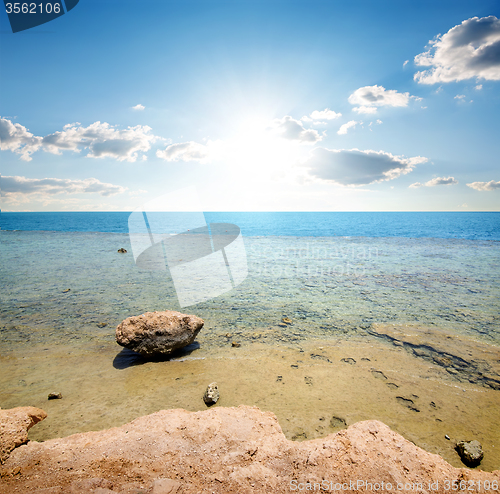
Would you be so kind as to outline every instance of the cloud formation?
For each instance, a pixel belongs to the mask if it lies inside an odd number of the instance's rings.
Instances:
[[[423,184],[419,182],[414,183],[409,186],[411,188],[417,188],[425,186],[428,187],[432,187],[440,185],[455,185],[459,183],[454,177],[437,177],[435,178],[430,180]]]
[[[347,134],[349,128],[354,128],[357,124],[359,122],[352,120],[342,125],[337,132],[338,135],[343,135]]]
[[[202,163],[207,163],[210,159],[209,147],[206,145],[200,144],[193,141],[188,141],[190,142],[178,143],[167,146],[164,150],[157,150],[156,156],[167,161],[198,161]]]
[[[138,126],[119,129],[105,122],[102,123],[98,121],[84,128],[79,122],[65,125],[62,130],[44,137],[34,136],[22,125],[12,123],[9,119],[0,118],[0,150],[8,150],[20,154],[23,160],[30,161],[32,153],[39,149],[59,155],[66,150],[77,152],[88,149],[87,157],[96,158],[111,157],[120,161],[136,162],[139,153],[145,153],[151,148],[151,144],[160,138],[151,134],[151,128],[147,126]]]
[[[80,180],[62,179],[54,178],[32,179],[21,176],[1,176],[1,190],[2,196],[9,198],[10,196],[36,194],[51,195],[61,193],[75,194],[82,193],[97,193],[105,197],[125,192],[127,188],[117,185],[102,182],[95,178],[91,178]]]
[[[376,113],[378,107],[384,106],[401,107],[407,107],[410,97],[409,93],[399,93],[395,90],[387,90],[382,86],[375,85],[362,87],[353,92],[348,99],[349,103],[356,106],[352,110],[358,113],[372,114]]]
[[[45,150],[54,154],[61,154],[61,150],[70,150],[78,153],[83,149],[88,149],[87,157],[96,158],[111,157],[121,161],[136,162],[139,152],[145,153],[151,148],[151,144],[159,138],[151,134],[151,128],[147,126],[137,126],[124,129],[118,129],[107,123],[98,121],[84,128],[79,122],[63,126],[63,131],[51,134],[42,138],[42,145]]]
[[[133,105],[132,109],[135,110],[141,111],[145,109],[145,106],[141,104],[138,104],[134,106]]]
[[[311,151],[311,156],[304,166],[309,167],[309,172],[313,177],[345,186],[359,186],[391,180],[412,171],[416,165],[428,161],[425,157],[406,158],[381,151],[352,149],[348,150],[333,150],[319,147]]]
[[[414,60],[416,65],[430,67],[432,68],[415,73],[414,78],[418,83],[429,84],[458,81],[474,78],[489,80],[500,80],[500,20],[493,16],[480,18],[476,17],[464,21],[451,29],[443,35],[439,35],[429,42],[430,48],[426,51],[416,56]]]
[[[359,114],[376,114],[377,112],[377,107],[373,106],[361,106],[359,107],[354,107],[353,110],[354,111]]]
[[[315,129],[305,129],[300,120],[295,120],[290,116],[286,116],[281,119],[274,119],[272,126],[274,130],[280,137],[306,144],[313,144],[321,140],[322,136]]]
[[[27,128],[18,123],[14,123],[9,120],[4,118],[0,118],[0,150],[9,150],[21,155],[21,159],[25,161],[32,161],[31,154],[41,147],[41,138],[35,136],[27,130]]]
[[[500,181],[496,181],[492,180],[488,182],[475,182],[466,184],[467,186],[479,191],[490,191],[498,189],[500,189]]]
[[[337,113],[333,111],[328,108],[324,110],[320,111],[316,110],[314,111],[310,114],[310,118],[313,120],[332,120],[341,117],[342,115],[341,113]]]

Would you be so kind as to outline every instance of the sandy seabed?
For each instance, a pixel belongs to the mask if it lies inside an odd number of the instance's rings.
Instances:
[[[214,381],[218,383],[221,398],[215,407],[254,406],[275,413],[286,437],[298,441],[323,437],[362,420],[380,420],[407,439],[429,452],[438,454],[453,466],[464,467],[453,447],[454,441],[477,439],[486,453],[480,468],[489,472],[500,468],[500,430],[499,426],[500,391],[477,383],[465,382],[431,360],[417,357],[400,343],[360,336],[347,338],[309,339],[292,344],[268,343],[274,332],[269,329],[241,342],[241,347],[232,347],[233,336],[228,335],[226,346],[213,346],[201,332],[198,339],[199,347],[174,359],[145,363],[112,342],[96,345],[34,347],[1,355],[1,407],[36,406],[48,412],[48,418],[30,430],[30,440],[40,441],[86,431],[94,431],[122,425],[140,416],[166,409],[182,408],[189,411],[206,410],[202,397],[207,385]],[[62,392],[63,400],[47,400],[48,392]]]

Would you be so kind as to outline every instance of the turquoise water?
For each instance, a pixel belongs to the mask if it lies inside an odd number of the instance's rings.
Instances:
[[[445,239],[306,237],[244,237],[249,269],[249,276],[237,289],[208,301],[181,310],[204,318],[215,343],[220,335],[235,329],[244,333],[278,324],[284,315],[297,321],[294,332],[283,337],[292,339],[323,335],[351,334],[361,332],[375,322],[418,323],[437,326],[472,336],[493,344],[500,344],[500,284],[498,275],[500,264],[500,243],[492,241]],[[20,342],[81,339],[109,340],[114,338],[114,329],[125,317],[155,310],[180,310],[172,282],[167,272],[140,271],[135,265],[127,235],[118,233],[85,233],[2,231],[1,267],[0,326],[2,345],[14,345]],[[121,246],[127,249],[127,254],[116,253]]]
[[[488,240],[500,240],[500,213],[494,212],[223,212],[205,212],[205,218],[208,223],[232,223],[240,226],[243,236],[275,236],[324,237],[342,236],[426,238],[454,238]],[[101,232],[128,233],[128,212],[37,212],[33,213],[0,213],[0,229],[5,230],[81,232]],[[182,232],[182,221],[186,213],[178,214],[168,213],[168,220],[173,231]]]

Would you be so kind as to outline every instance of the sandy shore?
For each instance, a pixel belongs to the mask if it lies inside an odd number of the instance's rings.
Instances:
[[[1,356],[2,370],[2,408],[30,405],[47,410],[48,418],[30,431],[30,440],[43,441],[76,433],[105,429],[129,422],[137,417],[165,409],[206,410],[202,397],[207,384],[216,380],[222,396],[216,407],[231,407],[243,404],[270,411],[276,415],[286,438],[300,441],[324,437],[356,422],[366,420],[380,420],[412,442],[430,452],[438,454],[455,467],[463,466],[453,447],[453,440],[480,440],[486,454],[480,468],[490,471],[500,468],[500,431],[498,427],[498,411],[500,407],[500,392],[477,382],[467,382],[460,373],[454,374],[447,368],[424,356],[417,356],[401,343],[359,336],[347,339],[314,340],[300,341],[295,345],[266,344],[273,332],[268,329],[244,340],[239,348],[231,348],[231,337],[223,347],[210,345],[200,333],[200,347],[176,360],[160,362],[140,362],[113,344],[76,348],[63,345],[44,351],[34,348],[21,356],[5,355]],[[53,391],[61,392],[64,399],[47,401],[47,394]]]

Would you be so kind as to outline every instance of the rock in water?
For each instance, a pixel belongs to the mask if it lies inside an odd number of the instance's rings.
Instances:
[[[204,402],[208,406],[210,406],[214,404],[218,401],[220,395],[219,394],[218,387],[216,382],[212,382],[214,383],[209,384],[207,388],[203,397]]]
[[[133,316],[126,319],[116,328],[116,340],[118,344],[137,352],[146,357],[158,355],[168,355],[176,350],[192,343],[205,323],[203,320],[193,315],[188,315],[173,311],[148,312],[138,316]]]
[[[119,248],[121,249],[118,249],[118,253],[127,253],[127,250],[123,248]]]
[[[475,467],[479,465],[484,455],[481,444],[476,440],[467,442],[465,441],[461,441],[456,444],[456,450],[460,456],[463,463],[470,467]]]

